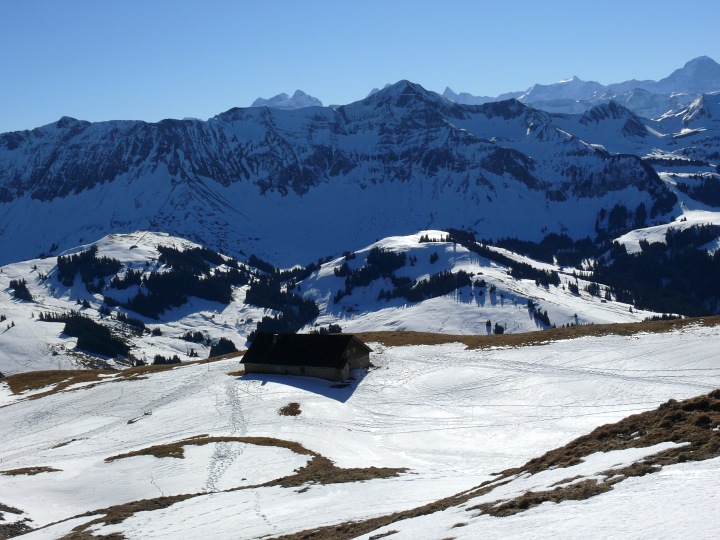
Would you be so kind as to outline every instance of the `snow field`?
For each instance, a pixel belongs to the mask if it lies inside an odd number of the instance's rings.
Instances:
[[[237,360],[183,366],[139,380],[104,383],[31,401],[18,400],[0,409],[0,422],[13,428],[0,434],[1,469],[49,465],[63,471],[18,477],[0,476],[0,502],[25,510],[36,526],[114,504],[174,493],[207,493],[161,510],[138,513],[121,524],[95,528],[102,534],[121,532],[128,538],[166,538],[169,530],[178,538],[209,538],[227,535],[243,538],[280,534],[412,508],[476,486],[500,471],[520,464],[599,426],[657,406],[670,398],[683,399],[720,387],[720,328],[690,327],[680,332],[622,337],[585,338],[514,349],[466,350],[463,345],[385,347],[374,342],[371,361],[377,366],[347,388],[334,388],[331,382],[301,377],[227,375],[238,369]],[[186,459],[142,456],[106,463],[104,458],[205,433],[214,436],[254,436],[296,441],[343,467],[407,467],[410,471],[398,477],[346,484],[313,485],[306,489],[270,487],[222,491],[289,474],[308,458],[282,449],[233,444],[185,448]],[[509,522],[483,517],[477,521],[491,537]],[[580,466],[584,475],[605,469],[608,462],[600,455]],[[292,401],[300,402],[301,416],[281,417],[276,410]],[[552,506],[545,505],[507,520],[516,522]],[[606,458],[616,464],[638,457],[618,454]],[[446,513],[425,517],[444,527]],[[152,410],[132,425],[126,421]],[[550,476],[531,481],[547,483],[556,477]],[[531,485],[517,483],[518,493]],[[476,534],[458,527],[458,534]]]

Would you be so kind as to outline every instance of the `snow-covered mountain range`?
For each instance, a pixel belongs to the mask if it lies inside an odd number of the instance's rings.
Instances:
[[[261,107],[233,109],[208,120],[167,120],[154,124],[131,121],[92,123],[66,118],[35,130],[0,134],[0,264],[30,258],[93,241],[115,231],[162,230],[238,257],[245,252],[256,253],[281,266],[328,255],[393,234],[408,234],[429,228],[457,227],[474,231],[481,238],[517,237],[535,241],[552,231],[580,238],[608,231],[607,214],[618,204],[632,213],[643,204],[651,224],[681,213],[678,197],[689,208],[702,204],[679,195],[675,183],[662,176],[667,172],[688,173],[687,185],[718,177],[718,94],[703,95],[681,112],[650,122],[614,102],[599,105],[581,115],[549,114],[514,99],[475,106],[461,105],[404,80],[355,103],[335,108],[317,107],[289,110]]]
[[[581,113],[599,104],[615,101],[641,116],[648,118],[658,118],[665,114],[678,112],[702,94],[720,92],[720,65],[707,56],[701,56],[690,61],[660,81],[642,80],[633,80],[605,85],[592,81],[584,81],[575,76],[553,84],[536,84],[524,91],[508,92],[496,97],[474,96],[466,92],[457,93],[448,87],[444,91],[443,95],[459,103],[468,104],[478,104],[514,98],[548,112]]]
[[[5,333],[7,355],[0,371],[18,372],[29,365],[28,339],[40,347],[34,357],[42,367],[65,360],[78,364],[73,340],[51,324],[37,322],[37,311],[66,312],[79,305],[97,320],[116,304],[147,325],[165,325],[164,338],[128,335],[136,358],[190,354],[187,344],[177,338],[190,330],[202,333],[207,346],[222,337],[234,338],[241,347],[264,317],[281,317],[276,303],[245,302],[249,282],[263,272],[251,255],[282,269],[311,263],[302,278],[286,277],[281,285],[288,293],[296,286],[301,298],[318,308],[294,323],[294,331],[339,323],[346,331],[393,329],[482,334],[488,318],[515,332],[573,323],[638,321],[655,311],[715,313],[719,295],[686,290],[682,302],[663,304],[603,273],[606,304],[598,311],[599,294],[579,295],[593,278],[576,274],[577,260],[567,268],[551,257],[542,262],[507,253],[535,270],[559,273],[555,287],[538,287],[535,275],[507,277],[511,263],[455,241],[431,247],[419,239],[430,231],[465,230],[478,239],[540,242],[548,235],[598,244],[618,237],[628,253],[638,253],[647,240],[664,242],[667,231],[720,222],[720,94],[703,94],[679,112],[649,121],[612,100],[579,114],[547,113],[516,99],[466,106],[402,80],[350,105],[284,110],[268,107],[233,109],[208,120],[168,120],[153,124],[132,121],[92,123],[66,118],[35,130],[0,134],[0,282],[4,289],[0,311],[14,326]],[[222,301],[188,290],[189,301],[169,300],[146,306],[147,287],[138,280],[170,268],[157,249],[167,244],[219,251],[249,272],[223,285]],[[92,282],[57,279],[59,259],[94,246],[120,265]],[[351,274],[366,266],[371,249],[389,250],[405,261],[393,276],[367,283]],[[431,294],[419,293],[423,280],[442,284],[442,272],[480,276]],[[203,275],[208,278],[230,270],[217,257]],[[139,273],[122,291],[107,284],[113,279],[124,280],[128,271]],[[25,280],[34,302],[24,304],[16,282]],[[528,303],[540,305],[551,322],[539,323]],[[474,282],[481,280],[497,290],[495,298]],[[708,254],[718,248],[706,237]]]
[[[551,84],[536,84],[526,90],[506,92],[497,96],[478,96],[464,91],[457,93],[447,86],[441,95],[458,103],[466,105],[480,105],[485,103],[515,99],[547,112],[582,113],[599,104],[615,101],[641,116],[648,118],[658,118],[665,114],[678,112],[702,94],[720,91],[720,66],[710,57],[702,56],[691,60],[661,80],[631,80],[605,85],[595,81],[585,81],[576,76]],[[322,105],[320,101],[299,90],[292,97],[283,93],[269,99],[258,98],[251,106],[264,106],[280,108],[298,108]],[[379,88],[373,88],[367,96],[377,93]]]

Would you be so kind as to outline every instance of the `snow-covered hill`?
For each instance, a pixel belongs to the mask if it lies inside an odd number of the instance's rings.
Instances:
[[[304,332],[337,323],[345,332],[400,330],[472,335],[491,333],[497,323],[511,334],[573,324],[635,322],[656,314],[586,292],[590,282],[574,270],[537,262],[496,247],[498,253],[545,271],[558,271],[559,285],[539,286],[534,279],[518,279],[511,276],[507,265],[469,251],[459,244],[443,241],[448,233],[430,230],[403,237],[391,237],[324,263],[292,287],[294,291],[318,304],[319,315],[300,330]],[[146,275],[170,270],[159,250],[161,246],[185,250],[201,247],[195,243],[162,233],[140,232],[108,236],[95,243],[98,258],[106,257],[121,262],[121,268],[101,277],[104,285],[91,291],[78,274],[70,286],[60,281],[57,256],[6,265],[0,268],[0,343],[0,373],[9,374],[46,369],[71,369],[102,366],[125,368],[131,364],[130,357],[151,363],[156,355],[188,361],[208,357],[210,345],[224,336],[242,350],[250,334],[263,317],[277,315],[277,311],[245,303],[249,285],[232,286],[232,298],[226,303],[190,296],[184,304],[166,309],[155,318],[140,313],[127,306],[114,307],[108,298],[124,304],[141,290],[136,284],[121,288],[112,281],[134,272]],[[77,338],[63,334],[64,323],[41,320],[41,313],[63,314],[74,310],[104,325],[132,344],[125,360],[115,360],[77,350]],[[368,257],[374,249],[403,257],[403,262],[392,275],[409,283],[430,281],[446,274],[453,281],[423,292],[416,288],[412,297],[391,296],[395,286],[389,276],[376,276],[367,283],[354,284],[346,295],[348,274],[368,266]],[[24,280],[33,300],[28,301],[16,299],[9,283]],[[118,312],[145,323],[142,333],[116,317]],[[63,253],[64,257],[89,250],[88,244]],[[228,264],[212,265],[212,272],[221,273],[229,269]],[[203,336],[194,342],[183,338],[188,332]],[[577,294],[569,290],[570,283],[578,287]],[[467,282],[460,280],[463,273],[467,274]],[[548,320],[535,316],[544,313]],[[433,241],[421,242],[424,236]]]
[[[70,372],[41,380],[25,377],[0,382],[0,524],[4,531],[37,529],[22,538],[51,539],[71,534],[120,535],[127,539],[276,537],[324,527],[314,538],[377,538],[389,535],[404,538],[525,537],[530,529],[535,538],[680,537],[712,538],[716,531],[716,496],[719,486],[717,448],[717,398],[707,396],[690,404],[667,404],[648,422],[639,417],[618,427],[595,428],[656,407],[668,401],[706,394],[720,385],[720,327],[694,324],[663,333],[581,338],[515,348],[468,349],[462,344],[394,346],[371,342],[373,367],[345,388],[310,378],[237,374],[238,359],[182,366],[159,372],[98,373],[87,379],[73,379]],[[583,451],[576,450],[500,475],[588,433]],[[496,518],[487,509],[502,503],[520,512]],[[282,416],[278,410],[292,402],[299,403],[299,416]],[[53,390],[59,381],[66,381],[65,388]]]

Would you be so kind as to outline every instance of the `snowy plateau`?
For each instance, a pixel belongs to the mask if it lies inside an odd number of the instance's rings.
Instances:
[[[286,540],[357,538],[717,538],[720,483],[720,65],[703,56],[659,81],[632,81],[606,86],[574,79],[489,99],[446,91],[443,96],[402,80],[349,105],[327,107],[299,90],[201,120],[87,122],[66,117],[33,130],[0,134],[0,506],[0,538],[54,539],[281,538]],[[372,365],[341,384],[307,377],[245,374],[239,361],[257,331],[326,332],[339,327],[370,345]]]

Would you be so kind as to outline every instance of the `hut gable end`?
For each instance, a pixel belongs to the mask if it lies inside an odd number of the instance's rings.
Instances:
[[[279,334],[261,333],[256,336],[241,362],[245,366],[245,373],[266,373],[313,376],[333,380],[347,380],[351,369],[369,367],[369,358],[370,348],[353,335],[339,334]]]

